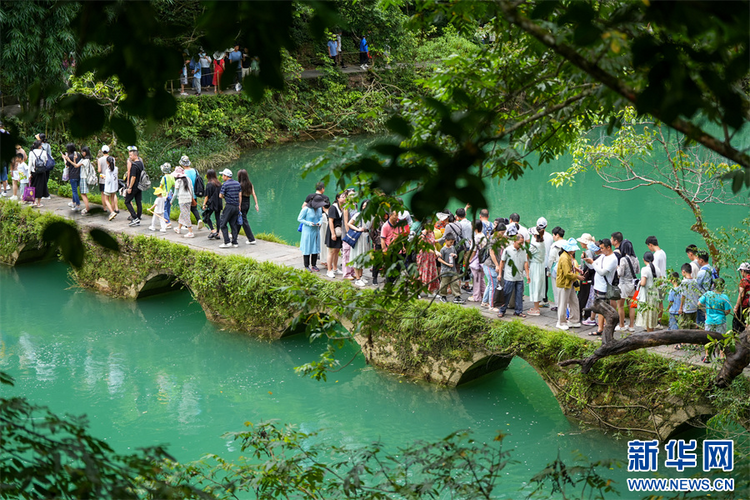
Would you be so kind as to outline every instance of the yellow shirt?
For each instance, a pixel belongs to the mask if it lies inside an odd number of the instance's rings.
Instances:
[[[559,258],[557,269],[557,275],[556,286],[559,288],[571,288],[573,283],[576,279],[577,275],[574,270],[574,261],[568,252],[563,252]]]

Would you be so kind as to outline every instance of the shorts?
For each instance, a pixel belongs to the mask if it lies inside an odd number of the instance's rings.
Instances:
[[[718,324],[710,324],[706,323],[704,327],[705,331],[709,331],[724,334],[727,332],[726,323]]]
[[[20,174],[17,169],[12,172],[12,180],[17,181],[21,180],[20,179]]]
[[[180,77],[180,84],[183,85],[187,85],[188,83],[187,77],[183,75],[183,76]]]
[[[81,179],[80,182],[79,186],[79,190],[80,194],[88,194],[89,190],[88,185],[85,179]]]

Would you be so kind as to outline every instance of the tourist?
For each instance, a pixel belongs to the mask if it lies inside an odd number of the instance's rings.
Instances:
[[[505,282],[504,289],[504,301],[499,310],[498,317],[504,317],[510,302],[511,296],[515,294],[515,310],[514,315],[523,318],[527,317],[523,312],[523,300],[524,286],[522,273],[525,274],[527,282],[530,282],[529,265],[526,252],[522,247],[524,240],[524,236],[518,234],[513,238],[510,230],[505,233],[514,242],[504,250],[497,275],[502,275]],[[514,231],[518,226],[513,226]]]
[[[502,298],[502,294],[496,293],[504,289],[501,272],[501,262],[504,251],[503,241],[506,237],[507,227],[503,222],[496,221],[494,227],[494,231],[490,236],[487,242],[490,249],[488,256],[482,263],[486,282],[486,286],[481,305],[488,307],[491,312],[499,312],[499,303]]]
[[[458,255],[454,246],[455,238],[454,234],[449,234],[445,240],[445,244],[440,251],[440,255],[437,260],[441,263],[440,278],[440,298],[442,302],[447,302],[447,294],[449,286],[454,297],[454,303],[463,304],[464,302],[462,298],[459,285],[460,277],[458,273]]]
[[[327,49],[329,58],[335,69],[336,65],[338,56],[338,44],[335,35],[330,35],[327,44]]]
[[[696,279],[696,283],[701,294],[713,289],[713,269],[709,264],[710,258],[708,252],[704,250],[699,250],[697,254],[698,259],[699,271],[695,277]],[[697,312],[697,325],[703,325],[705,321],[704,311],[699,308]]]
[[[654,256],[654,265],[657,271],[657,275],[656,278],[665,278],[667,269],[667,258],[666,254],[658,245],[658,239],[654,236],[649,236],[646,240],[646,244]],[[658,292],[657,301],[658,305],[659,319],[663,314],[663,305],[664,293],[657,285],[654,290]],[[661,330],[662,326],[657,322],[656,328]]]
[[[636,325],[645,328],[647,332],[653,332],[659,320],[659,310],[658,305],[659,295],[659,291],[655,284],[658,272],[654,262],[654,256],[652,252],[648,251],[644,253],[643,259],[645,264],[641,271],[640,289],[639,291],[637,312]]]
[[[259,212],[259,207],[256,193],[248,175],[247,170],[243,169],[238,171],[237,181],[241,184],[240,201],[240,212],[242,216],[242,223],[241,225],[247,239],[246,244],[251,245],[255,245],[256,241],[249,224],[248,217],[248,213],[250,205],[250,197],[254,198],[254,203],[256,212]]]
[[[238,247],[238,237],[239,229],[237,224],[237,220],[240,209],[240,197],[241,187],[240,183],[232,179],[232,171],[226,168],[221,172],[223,183],[220,192],[220,196],[224,201],[225,205],[222,211],[221,218],[220,227],[223,237],[223,242],[218,248],[223,248]],[[231,226],[232,234],[232,241],[230,242],[227,225]]]
[[[698,251],[698,247],[693,244],[687,246],[685,251],[687,255],[690,260],[690,264],[692,268],[691,275],[696,278],[700,270],[700,266],[698,263],[698,257],[697,255]]]
[[[90,207],[89,206],[88,192],[90,187],[88,181],[92,179],[96,181],[98,177],[91,163],[92,155],[88,146],[83,146],[81,149],[81,159],[79,164],[80,168],[80,181],[79,188],[82,201],[83,200],[85,207],[81,212],[81,214],[85,214],[89,212]],[[91,186],[97,183],[95,182]]]
[[[616,310],[610,305],[609,301],[606,297],[607,293],[607,288],[613,284],[617,268],[617,258],[614,254],[610,239],[605,238],[594,244],[590,244],[588,248],[596,253],[599,252],[600,256],[596,259],[588,257],[584,259],[587,263],[592,265],[596,273],[594,277],[594,294],[595,305],[607,312],[616,314]],[[598,330],[588,335],[597,336],[603,335],[605,324],[605,318],[603,314],[598,314]],[[604,338],[605,342],[611,341],[611,338]]]
[[[28,158],[27,154],[23,148],[20,144],[16,144],[15,146],[16,152],[16,154],[21,154],[22,156],[22,160],[23,162],[27,162]]]
[[[41,140],[36,140],[32,146],[32,150],[29,154],[29,165],[31,172],[30,186],[34,189],[34,201],[31,206],[37,208],[43,207],[41,201],[46,188],[47,178],[47,169],[46,167],[48,156],[42,145]]]
[[[181,89],[180,96],[185,96],[189,95],[185,92],[185,86],[188,85],[188,68],[191,62],[190,58],[185,58],[183,66],[180,76],[180,83]]]
[[[732,329],[735,333],[741,333],[745,330],[750,312],[750,263],[744,261],[737,270],[740,274],[740,281],[738,289],[738,296],[734,311],[734,315]]]
[[[0,183],[2,183],[2,188],[0,188],[0,196],[6,196],[8,191],[8,173],[9,175],[8,164],[4,161],[0,161]],[[4,136],[5,139],[0,140],[0,142],[4,141],[7,142],[11,135],[8,131],[4,129],[3,123],[0,120],[0,136]]]
[[[354,214],[357,212],[356,207],[356,202],[354,198],[356,195],[355,191],[352,189],[347,191],[347,200],[342,208],[343,208],[343,220],[342,231],[345,236],[349,229],[349,222]],[[351,254],[352,247],[342,237],[342,245],[341,254],[342,258],[343,278],[349,280],[356,280],[354,268],[350,266]]]
[[[48,200],[50,199],[50,195],[48,187],[49,180],[54,167],[54,162],[50,144],[49,144],[45,133],[40,133],[36,134],[35,138],[40,141],[43,148],[47,155],[47,164],[45,168],[46,171],[44,184],[43,189],[42,199]]]
[[[327,268],[328,250],[327,246],[325,244],[325,240],[328,229],[328,211],[330,207],[330,199],[321,193],[325,200],[324,206],[323,204],[319,232],[320,252],[318,256],[318,260],[322,266]],[[315,196],[315,192],[310,199],[311,201]]]
[[[361,70],[365,70],[370,67],[368,66],[369,58],[369,49],[367,41],[365,35],[363,34],[360,40],[359,51],[360,56],[359,61]]]
[[[714,280],[714,288],[705,292],[699,300],[700,305],[700,309],[705,309],[705,331],[719,333],[723,335],[727,333],[726,318],[732,311],[732,307],[728,296],[723,293],[724,289],[724,281],[721,277]],[[705,363],[710,363],[711,357],[711,352],[707,349],[702,361]],[[721,350],[720,343],[717,348]]]
[[[545,217],[540,217],[537,221],[537,230],[542,238],[543,238],[545,250],[545,260],[544,264],[545,268],[544,279],[544,290],[542,298],[542,307],[549,307],[548,295],[549,291],[549,279],[551,275],[550,270],[550,254],[552,250],[552,245],[554,242],[552,235],[548,232],[546,230],[548,223]]]
[[[624,322],[625,316],[624,307],[627,300],[632,299],[636,291],[636,287],[638,283],[637,272],[639,266],[639,262],[635,254],[632,243],[628,240],[621,241],[619,246],[620,256],[618,268],[619,286],[621,293],[621,299],[615,301],[619,317],[619,323],[615,330],[618,331],[622,330],[634,331],[635,317],[635,308],[630,308],[629,313],[629,325],[626,329]]]
[[[201,94],[201,83],[202,77],[201,68],[201,64],[199,60],[191,59],[189,67],[190,70],[192,87],[198,96],[202,95]]]
[[[9,171],[8,176],[11,180],[12,184],[11,189],[11,196],[9,199],[13,201],[18,201],[18,193],[19,175],[17,167],[19,163],[23,159],[22,155],[15,154],[11,159],[9,163]]]
[[[539,227],[535,227],[530,230],[531,235],[529,249],[530,254],[529,267],[529,273],[530,277],[529,286],[529,293],[530,299],[533,303],[533,307],[528,311],[528,315],[537,316],[541,315],[540,304],[544,296],[546,275],[545,269],[546,251],[543,235],[543,228],[541,228],[542,234]]]
[[[589,308],[593,304],[594,294],[592,284],[596,273],[592,265],[585,261],[588,258],[594,259],[596,254],[587,247],[591,244],[595,244],[596,241],[590,233],[583,233],[581,237],[576,240],[582,244],[582,248],[581,267],[584,278],[581,282],[577,295],[580,311],[580,315],[583,320],[582,324],[588,326],[596,326],[595,313],[591,312],[590,318],[584,319],[584,309]],[[557,285],[553,280],[553,291]]]
[[[570,328],[577,328],[581,326],[580,315],[580,309],[577,296],[575,292],[574,282],[577,280],[583,280],[584,277],[576,266],[575,260],[575,252],[579,250],[577,243],[575,238],[570,238],[563,244],[562,249],[558,259],[556,285],[558,292],[557,329],[566,330]],[[566,318],[569,309],[569,319]]]
[[[300,249],[303,255],[303,262],[305,270],[313,272],[318,272],[319,270],[316,265],[320,248],[320,233],[319,228],[321,224],[322,213],[322,208],[329,201],[321,194],[316,194],[307,202],[303,206],[297,220],[302,225],[301,230]]]
[[[246,46],[243,50],[241,65],[241,76],[242,82],[250,74],[251,70],[252,59],[249,54],[249,50]]]
[[[680,276],[676,271],[671,273],[670,281],[672,285],[668,295],[669,330],[675,330],[679,329],[679,312],[682,300],[682,297],[680,283],[681,283]],[[680,349],[681,345],[677,344],[674,349]]]
[[[563,250],[562,249],[566,242],[564,238],[565,234],[565,230],[558,226],[557,226],[552,229],[553,244],[550,247],[550,253],[548,263],[550,269],[550,273],[553,295],[553,300],[556,305],[558,301],[557,296],[558,290],[556,284],[556,279],[557,273],[556,268],[560,254]],[[551,306],[551,311],[557,311],[557,305]]]
[[[183,168],[179,166],[175,168],[174,174],[175,182],[173,199],[176,199],[180,210],[178,221],[178,225],[174,230],[176,234],[181,234],[181,230],[184,226],[189,232],[183,236],[186,238],[194,238],[191,216],[191,206],[194,200],[194,197],[192,185]]]
[[[337,43],[338,61],[338,62],[342,69],[348,67],[344,64],[342,48],[342,30],[339,29],[336,34]]]
[[[421,240],[422,247],[417,254],[416,260],[419,273],[420,281],[427,289],[429,295],[433,295],[437,293],[439,289],[437,263],[437,258],[436,241],[434,232],[424,228],[421,232]]]
[[[383,251],[381,234],[389,217],[388,213],[383,213],[383,210],[379,210],[375,215],[372,222],[369,233],[374,252],[381,252]],[[373,277],[372,282],[373,286],[378,286],[378,278],[381,268],[377,265],[373,265],[371,272]],[[437,279],[437,270],[435,273],[435,279]],[[433,240],[435,239],[433,233]]]
[[[465,208],[460,208],[456,209],[456,222],[461,228],[461,233],[459,243],[456,245],[459,257],[458,268],[462,283],[462,288],[466,290],[470,290],[469,279],[465,279],[466,274],[465,271],[468,266],[472,248],[473,236],[473,231],[471,222],[466,217],[466,210],[471,206],[467,204]]]
[[[409,232],[409,228],[405,220],[400,219],[399,212],[395,210],[391,210],[388,220],[383,225],[380,233],[381,247],[385,253],[401,235],[408,236]],[[404,251],[403,246],[399,251],[397,258],[401,261],[395,264],[391,269],[387,269],[386,283],[391,283],[395,282],[404,266]],[[399,271],[394,271],[395,267]]]
[[[79,185],[81,180],[80,171],[81,171],[80,164],[81,156],[76,151],[75,144],[69,143],[66,146],[66,152],[61,154],[64,163],[64,167],[68,172],[68,177],[72,192],[72,201],[68,204],[71,208],[72,211],[79,211],[80,209]]]
[[[152,231],[156,231],[156,223],[159,222],[160,228],[160,232],[165,233],[167,230],[165,216],[165,201],[164,192],[159,186],[154,189],[154,194],[156,198],[153,205],[149,210],[153,213],[151,224],[148,229]]]
[[[97,170],[99,178],[99,191],[102,198],[102,204],[105,204],[104,200],[105,196],[105,175],[107,167],[107,159],[109,156],[109,148],[107,145],[103,145],[100,151],[101,153],[97,160]]]
[[[142,213],[142,193],[138,186],[140,181],[141,175],[145,168],[143,162],[139,156],[137,147],[133,146],[128,146],[128,152],[129,156],[126,177],[126,187],[125,204],[130,214],[130,221],[129,226],[133,227],[140,225]],[[134,209],[132,203],[135,199],[137,211]]]
[[[344,215],[342,207],[346,200],[346,192],[342,192],[337,195],[335,200],[328,210],[328,230],[326,234],[325,244],[328,248],[328,260],[327,258],[328,267],[327,276],[334,279],[336,273],[343,274],[338,268],[338,258],[342,247],[343,223]]]
[[[191,203],[190,212],[194,216],[197,223],[197,229],[202,229],[204,224],[202,218],[199,213],[197,208],[198,204],[197,197],[195,194],[197,177],[199,175],[197,171],[192,165],[188,156],[184,154],[180,159],[179,163],[181,167],[183,167],[185,175],[190,180],[193,197],[193,202]]]
[[[480,220],[483,225],[483,233],[485,237],[489,238],[492,233],[493,228],[493,224],[489,220],[489,212],[486,208],[480,210]]]
[[[235,85],[235,89],[238,93],[242,89],[241,70],[241,65],[242,53],[239,44],[237,44],[228,56],[229,63],[235,65],[236,76]]]
[[[206,174],[206,187],[205,196],[202,207],[203,211],[203,220],[206,226],[210,229],[210,233],[207,239],[219,239],[219,226],[221,213],[222,203],[220,196],[221,187],[221,183],[218,178],[214,169],[209,169]],[[216,230],[211,220],[212,214],[216,223]]]
[[[681,271],[683,278],[680,286],[681,290],[680,305],[678,312],[679,317],[678,322],[681,328],[694,328],[698,323],[698,319],[699,299],[702,294],[697,284],[696,280],[692,275],[692,266],[689,264],[683,264]]]
[[[24,193],[27,191],[27,186],[29,186],[29,182],[31,175],[30,169],[25,159],[21,153],[17,153],[15,159],[16,157],[16,166],[15,173],[17,174],[18,178],[19,187],[18,191],[18,195],[26,204],[26,200],[23,200]]]
[[[214,88],[214,94],[221,94],[221,78],[223,74],[225,67],[225,52],[214,52],[213,75],[212,84]]]
[[[473,238],[472,249],[469,259],[469,269],[471,270],[473,283],[472,296],[468,298],[468,301],[481,303],[486,289],[486,285],[484,279],[484,273],[481,260],[485,260],[489,257],[489,253],[491,249],[487,248],[488,242],[486,237],[483,233],[484,226],[481,220],[475,222]]]
[[[106,158],[106,166],[104,172],[104,193],[102,197],[105,207],[109,212],[108,220],[111,221],[116,217],[119,212],[117,197],[117,192],[119,188],[119,182],[118,171],[114,157],[108,155]]]
[[[166,162],[160,166],[160,170],[163,174],[160,180],[159,186],[165,194],[165,202],[164,213],[168,230],[171,228],[171,214],[172,202],[174,194],[173,190],[175,182],[174,176],[171,174],[172,168],[170,163]]]
[[[210,55],[209,57],[201,47],[199,50],[199,60],[201,72],[201,87],[204,88],[209,89],[211,85],[213,75],[211,71],[211,65],[212,61]]]
[[[355,211],[349,219],[347,227],[352,230],[357,231],[360,235],[355,244],[351,249],[350,258],[355,278],[354,285],[361,287],[366,286],[367,281],[363,274],[364,271],[361,257],[367,254],[372,248],[369,235],[369,230],[372,223],[371,219],[364,221],[363,214],[369,203],[369,200],[363,200],[360,204],[359,211]],[[356,261],[360,259],[359,263]]]

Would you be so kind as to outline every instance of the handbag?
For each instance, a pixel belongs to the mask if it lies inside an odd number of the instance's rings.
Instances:
[[[605,281],[607,284],[607,289],[605,295],[605,299],[612,300],[621,300],[621,293],[619,287],[615,285],[610,284],[605,275]]]
[[[33,186],[28,186],[28,185],[24,187],[24,191],[22,196],[22,200],[25,201],[29,202],[33,202],[35,198],[35,187]]]
[[[62,177],[62,181],[65,182],[69,181],[69,167],[66,166],[63,170]]]
[[[302,223],[300,223],[297,230],[298,232],[302,232],[302,229],[304,224]]]
[[[337,238],[340,238],[342,235],[342,231],[341,227],[338,227],[338,226],[334,228],[334,232]]]
[[[640,289],[638,288],[637,288],[631,300],[630,305],[629,307],[633,309],[637,309],[638,296],[639,296]]]
[[[355,246],[362,233],[353,229],[349,229],[347,233],[343,238],[343,242],[347,243],[351,247]]]

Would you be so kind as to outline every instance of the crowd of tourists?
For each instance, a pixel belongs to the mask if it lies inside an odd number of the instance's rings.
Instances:
[[[241,81],[251,73],[257,73],[260,69],[258,56],[251,56],[247,47],[241,49],[239,44],[230,49],[215,51],[211,57],[201,46],[196,56],[190,56],[187,52],[183,52],[184,64],[180,75],[181,95],[187,96],[186,86],[190,86],[198,96],[204,90],[213,90],[215,94],[221,94],[221,81],[229,64],[236,64],[236,74],[231,76],[232,83],[237,91],[241,90]]]
[[[732,303],[724,290],[725,283],[711,263],[709,253],[693,245],[687,246],[685,258],[671,270],[655,236],[649,236],[644,243],[645,250],[639,260],[633,243],[616,230],[607,238],[596,239],[589,233],[567,238],[565,229],[557,225],[549,231],[546,217],[539,217],[532,228],[523,227],[518,213],[491,221],[487,209],[479,210],[479,219],[473,223],[467,218],[468,207],[435,214],[433,226],[428,227],[415,219],[403,208],[364,218],[368,200],[357,201],[354,190],[339,192],[332,202],[325,194],[325,185],[319,182],[315,192],[307,196],[298,217],[304,268],[312,272],[320,271],[318,265],[325,266],[327,277],[334,279],[340,275],[361,288],[369,284],[363,273],[368,252],[387,250],[393,243],[420,239],[422,245],[411,253],[402,249],[403,273],[411,271],[437,300],[447,301],[450,294],[454,303],[463,304],[462,289],[470,294],[468,301],[477,302],[502,318],[512,309],[516,317],[539,316],[544,306],[557,313],[557,328],[566,330],[584,325],[598,327],[589,335],[602,336],[606,317],[590,311],[597,300],[617,310],[619,320],[614,331],[633,332],[637,326],[648,332],[663,328],[660,322],[667,301],[670,329],[701,327],[708,331],[726,333],[728,318],[734,331],[743,331],[750,307],[750,263],[742,263],[738,269],[740,281],[736,302]],[[525,283],[533,306],[525,313],[523,306]],[[373,285],[377,285],[381,269],[377,265],[371,269]]]
[[[85,215],[90,210],[88,194],[97,189],[110,222],[120,214],[118,196],[122,197],[129,213],[128,220],[131,227],[140,226],[143,215],[143,193],[152,189],[155,199],[153,205],[145,210],[151,214],[150,230],[164,232],[171,229],[187,238],[194,238],[193,217],[198,230],[209,228],[208,239],[223,241],[218,248],[235,248],[239,246],[239,233],[243,231],[248,245],[255,245],[256,241],[249,224],[248,213],[252,203],[259,212],[259,205],[255,190],[246,169],[238,170],[236,181],[230,168],[218,173],[212,169],[207,170],[205,178],[194,168],[188,156],[183,155],[174,170],[169,162],[160,166],[161,176],[158,186],[153,188],[136,146],[129,146],[126,167],[121,170],[108,145],[102,146],[95,158],[87,145],[79,149],[72,143],[67,145],[60,158],[62,167],[62,180],[70,184],[73,200],[68,204],[72,211]],[[30,152],[26,153],[20,145],[16,145],[16,153],[9,167],[3,166],[3,173],[6,179],[0,193],[3,197],[8,195],[7,178],[9,173],[12,183],[11,199],[35,208],[44,207],[42,200],[49,199],[48,179],[57,164],[44,134],[38,134]],[[179,213],[174,228],[171,219],[173,205]]]

